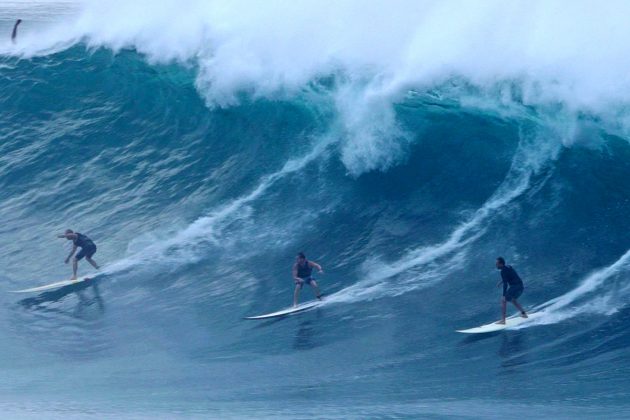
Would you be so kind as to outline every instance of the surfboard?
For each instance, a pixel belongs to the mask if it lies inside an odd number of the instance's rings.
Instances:
[[[13,293],[30,293],[47,291],[57,289],[66,286],[84,282],[93,278],[99,274],[94,274],[80,277],[75,280],[65,280],[41,286],[26,289],[11,291],[9,292]]]
[[[323,302],[319,300],[314,300],[300,304],[294,307],[287,308],[282,310],[266,314],[256,316],[246,317],[243,319],[253,320],[257,320],[274,318],[286,316],[311,309],[316,307],[322,304]]]
[[[460,330],[456,330],[456,332],[468,334],[479,334],[495,332],[512,328],[516,326],[530,321],[539,317],[542,314],[540,312],[528,314],[528,318],[523,318],[518,314],[507,318],[505,324],[496,324],[496,320],[495,322],[468,329]]]

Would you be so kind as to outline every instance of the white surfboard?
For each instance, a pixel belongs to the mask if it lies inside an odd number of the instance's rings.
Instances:
[[[84,282],[93,278],[99,274],[93,274],[81,277],[80,277],[75,280],[66,280],[53,283],[41,286],[25,289],[13,291],[9,291],[12,293],[30,293],[48,291],[60,288],[66,286]]]
[[[507,318],[505,324],[497,324],[496,322],[488,324],[473,328],[462,330],[456,330],[456,332],[470,334],[476,334],[489,333],[509,329],[521,324],[528,322],[539,317],[542,313],[538,312],[529,314],[528,313],[528,318],[523,318],[518,314],[511,317]]]
[[[292,314],[305,311],[316,307],[323,303],[322,301],[316,300],[312,301],[297,305],[297,306],[284,309],[279,311],[261,315],[256,316],[246,317],[243,319],[256,320],[267,319],[286,316]]]

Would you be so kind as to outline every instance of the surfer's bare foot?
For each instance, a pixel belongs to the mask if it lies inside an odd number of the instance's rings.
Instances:
[[[522,312],[521,315],[522,318],[528,318],[528,316],[526,312]]]
[[[498,321],[494,324],[498,324],[505,325],[506,321],[505,323],[505,320],[502,320]]]
[[[69,279],[72,280],[77,280],[77,276],[73,276]]]

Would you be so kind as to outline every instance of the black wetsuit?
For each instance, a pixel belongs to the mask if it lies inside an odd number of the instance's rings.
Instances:
[[[80,261],[83,257],[91,258],[96,252],[97,248],[93,241],[85,235],[77,232],[77,238],[73,241],[74,245],[81,248],[81,249],[75,258]]]
[[[300,263],[296,263],[297,267],[297,277],[303,280],[304,283],[309,284],[313,280],[312,275],[313,268],[309,264],[308,260],[305,260],[305,264],[303,265],[298,264]]]
[[[503,282],[503,295],[507,301],[511,301],[518,298],[523,293],[524,287],[523,283],[521,279],[515,270],[510,266],[504,266],[501,270],[501,275]]]

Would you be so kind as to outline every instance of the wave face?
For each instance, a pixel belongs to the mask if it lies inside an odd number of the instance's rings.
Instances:
[[[624,3],[589,4],[493,2],[473,6],[445,2],[372,2],[368,5],[304,3],[193,2],[185,9],[177,2],[107,2],[14,4],[0,15],[9,28],[12,11],[27,17],[16,44],[0,44],[0,196],[2,281],[6,292],[53,282],[70,276],[63,261],[70,248],[54,235],[70,227],[91,236],[99,246],[95,258],[106,270],[92,283],[31,296],[2,293],[0,320],[3,349],[0,407],[15,416],[260,417],[495,417],[500,413],[525,409],[530,417],[629,417],[630,245],[627,232],[630,210],[630,168],[627,23]],[[522,303],[544,315],[521,329],[476,339],[463,337],[453,331],[488,322],[499,315],[494,258],[504,255],[526,281]],[[299,250],[325,267],[320,283],[328,299],[319,309],[275,322],[251,323],[241,318],[287,307],[292,299],[291,263]]]

